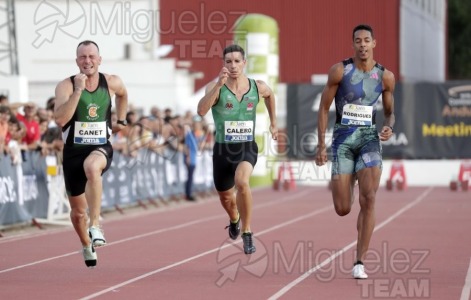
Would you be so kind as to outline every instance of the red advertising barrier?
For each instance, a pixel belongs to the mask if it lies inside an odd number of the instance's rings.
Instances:
[[[386,183],[386,189],[390,191],[394,189],[395,186],[398,190],[403,190],[407,188],[406,174],[403,162],[399,160],[397,160],[392,163],[389,177]]]
[[[469,182],[471,179],[471,161],[466,160],[461,162],[458,174],[458,176],[450,181],[450,190],[455,191],[457,191],[460,187],[463,191],[467,191],[469,186]]]
[[[273,188],[274,190],[278,190],[280,189],[280,185],[282,185],[283,189],[286,190],[294,190],[296,189],[296,185],[292,168],[289,162],[281,162],[281,163],[278,170],[277,178],[273,182]]]

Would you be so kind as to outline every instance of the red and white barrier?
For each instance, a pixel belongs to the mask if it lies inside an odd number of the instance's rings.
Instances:
[[[386,182],[386,189],[390,191],[394,189],[395,187],[399,190],[403,190],[407,188],[407,184],[406,175],[404,164],[401,160],[395,160],[397,161],[393,161],[391,166],[390,173],[389,177]]]
[[[277,177],[273,182],[273,188],[274,190],[278,190],[280,189],[280,185],[282,185],[283,189],[286,190],[295,190],[296,188],[296,184],[293,171],[290,163],[288,162],[281,162],[279,167],[278,169],[278,173]]]
[[[449,187],[453,191],[457,191],[460,187],[463,191],[467,191],[469,187],[469,183],[471,179],[471,161],[467,160],[465,161],[461,161],[458,174],[459,175],[451,179]]]

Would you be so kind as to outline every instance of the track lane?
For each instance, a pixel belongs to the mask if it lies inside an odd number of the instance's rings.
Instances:
[[[277,192],[267,189],[254,191],[255,200],[253,226],[258,248],[257,254],[248,259],[241,251],[240,238],[236,244],[229,243],[224,227],[227,219],[216,198],[162,211],[152,210],[144,211],[139,215],[105,220],[104,225],[110,245],[98,249],[99,266],[92,270],[84,268],[81,255],[76,251],[77,243],[75,235],[71,230],[64,230],[0,243],[0,258],[7,252],[7,259],[1,259],[0,269],[1,297],[14,297],[20,299],[27,295],[35,295],[35,299],[95,299],[127,299],[131,297],[142,299],[169,298],[196,299],[220,298],[237,299],[248,297],[266,299],[297,278],[315,264],[354,240],[356,236],[355,224],[359,203],[355,203],[353,212],[344,218],[337,217],[333,210],[330,193],[326,188],[314,187],[298,187],[297,191]],[[363,289],[348,274],[354,253],[350,250],[341,255],[343,267],[337,266],[336,278],[329,278],[330,274],[327,268],[316,277],[312,276],[291,290],[284,298],[313,299],[313,292],[330,295],[329,299],[344,298],[343,290],[348,291],[352,299],[361,294]],[[410,188],[402,193],[392,193],[380,190],[377,205],[377,224],[385,220],[423,192],[426,188]],[[373,236],[372,247],[380,248],[383,237],[393,245],[404,229],[399,225],[417,222],[413,215],[404,214],[404,218],[387,225]],[[412,242],[422,239],[429,241],[434,239],[424,231],[410,231],[410,238],[405,239],[400,249],[422,249]],[[452,277],[459,295],[464,284],[469,260],[469,250],[465,266],[459,265],[457,275]],[[436,208],[422,210],[423,216],[437,217],[437,211],[446,209],[442,200],[431,201]],[[463,214],[470,209],[469,203],[463,199],[455,202]],[[434,189],[432,197],[450,197],[446,189]],[[447,290],[445,286],[437,285],[433,290],[432,298]],[[32,265],[18,267],[35,259],[40,260],[51,259]],[[457,235],[448,235],[447,244],[453,243],[457,239]],[[467,245],[457,255],[456,259],[469,249]],[[438,257],[440,266],[450,263]],[[450,226],[455,226],[463,221],[461,217]],[[445,247],[439,253],[440,257],[447,254]],[[16,250],[14,254],[10,253],[13,246]],[[443,228],[452,228],[444,223]],[[5,267],[6,260],[10,269]],[[455,208],[449,214],[455,214]]]

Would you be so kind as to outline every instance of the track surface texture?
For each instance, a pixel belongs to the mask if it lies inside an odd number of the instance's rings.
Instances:
[[[228,220],[216,196],[199,199],[196,203],[182,201],[157,207],[126,209],[124,214],[108,213],[103,216],[102,225],[109,244],[97,249],[98,259],[97,268],[87,269],[83,261],[79,240],[71,227],[28,228],[3,232],[0,241],[0,299],[238,299],[468,299],[471,286],[471,197],[469,192],[453,192],[443,187],[410,187],[403,191],[387,191],[382,187],[378,192],[376,206],[376,226],[365,264],[369,278],[365,280],[352,279],[351,272],[356,250],[356,223],[359,207],[357,197],[350,214],[341,218],[334,213],[330,191],[325,187],[298,186],[295,190],[278,191],[266,188],[253,190],[254,202],[252,228],[257,249],[256,254],[248,255],[243,254],[241,238],[231,241],[225,229]]]

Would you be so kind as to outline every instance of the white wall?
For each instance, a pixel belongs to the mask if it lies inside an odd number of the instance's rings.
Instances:
[[[59,81],[78,72],[78,68],[75,63],[75,53],[77,44],[82,40],[91,39],[98,43],[103,61],[100,67],[101,72],[119,75],[127,85],[130,102],[147,113],[152,105],[177,109],[177,99],[191,98],[194,88],[194,80],[186,70],[176,69],[174,60],[155,57],[154,51],[158,44],[158,30],[156,25],[159,19],[158,0],[112,1],[60,1],[56,0],[38,1],[16,0],[15,5],[19,64],[20,74],[28,79],[29,99],[43,106],[49,97],[54,95],[54,88]],[[14,97],[10,97],[10,101],[18,101]],[[131,57],[126,57],[127,52]]]
[[[8,76],[10,77],[0,78],[0,94],[5,94],[10,99],[17,99],[21,102],[26,102],[29,98],[28,79],[24,76]]]
[[[405,82],[422,81],[443,82],[446,78],[446,25],[446,0],[402,0],[400,10],[400,63],[401,77]]]

